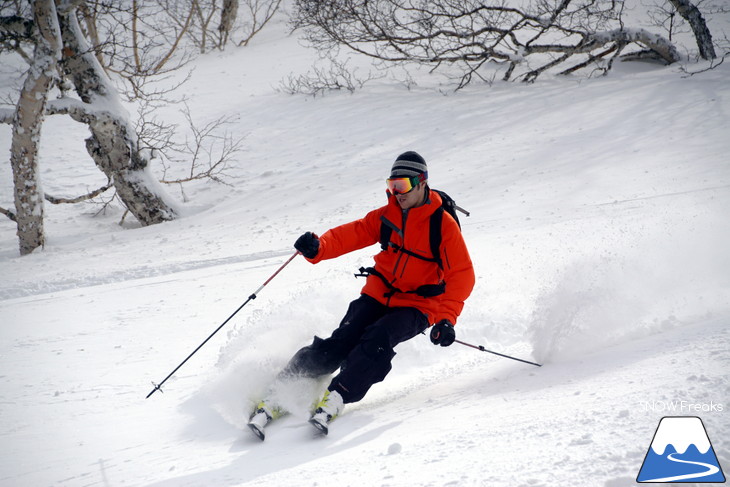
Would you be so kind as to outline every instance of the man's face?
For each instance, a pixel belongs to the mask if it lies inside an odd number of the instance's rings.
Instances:
[[[421,205],[424,201],[425,197],[425,188],[427,183],[425,181],[418,184],[414,189],[409,192],[404,194],[400,194],[396,195],[396,199],[400,206],[403,210],[407,210]]]

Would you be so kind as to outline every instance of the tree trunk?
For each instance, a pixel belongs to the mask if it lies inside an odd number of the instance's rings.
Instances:
[[[63,56],[63,70],[72,81],[79,96],[86,105],[83,117],[73,118],[88,124],[92,136],[86,140],[86,147],[96,164],[114,184],[117,194],[131,213],[145,226],[174,219],[176,215],[174,209],[165,199],[165,193],[157,181],[148,172],[148,160],[139,149],[137,137],[128,119],[128,114],[121,104],[117,93],[83,38],[74,11],[58,16],[64,45]]]
[[[60,36],[54,0],[36,0],[33,5],[34,18],[38,33],[32,64],[22,89],[14,115],[13,122],[10,162],[13,170],[17,229],[20,254],[25,255],[44,245],[43,206],[43,193],[38,172],[38,147],[48,94],[53,82],[57,60],[60,56]]]
[[[678,12],[690,25],[694,33],[699,50],[700,55],[703,59],[708,60],[716,58],[711,34],[703,17],[699,9],[688,0],[669,0],[672,5],[676,8]]]
[[[233,27],[237,17],[239,4],[239,0],[223,0],[223,4],[221,12],[221,21],[218,28],[220,35],[220,43],[219,48],[223,50],[228,41],[230,33]]]

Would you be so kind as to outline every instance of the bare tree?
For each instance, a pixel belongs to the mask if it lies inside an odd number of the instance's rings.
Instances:
[[[382,74],[377,76],[369,73],[364,77],[357,76],[356,69],[350,69],[347,65],[347,61],[340,61],[335,58],[330,58],[328,68],[322,68],[315,66],[306,74],[296,76],[292,74],[280,82],[279,90],[288,94],[303,94],[315,97],[331,91],[345,90],[352,93],[361,88],[370,81],[384,78]]]
[[[254,36],[258,34],[269,22],[279,10],[282,0],[244,0],[243,4],[246,15],[243,24],[242,30],[243,36],[242,40],[238,42],[238,46],[246,46]]]
[[[243,38],[239,41],[232,41],[239,46],[244,46],[267,25],[279,9],[282,0],[189,0],[195,12],[195,16],[193,24],[189,30],[189,36],[200,52],[204,53],[213,48],[224,50],[229,41],[233,39],[237,33]],[[217,37],[212,28],[213,20],[219,16],[220,20],[217,29]]]
[[[186,37],[193,22],[195,11],[188,3],[182,8],[174,1],[174,8],[154,2],[142,2],[138,0],[123,0],[115,3],[99,0],[86,0],[77,10],[83,35],[90,41],[90,46],[104,71],[118,81],[115,86],[128,101],[149,100],[164,100],[166,95],[175,89],[175,83],[170,83],[169,76],[185,67],[193,57],[186,43]]]
[[[320,50],[329,50],[344,46],[358,53],[389,63],[420,63],[438,69],[448,66],[457,66],[461,71],[459,87],[466,85],[475,77],[485,79],[484,70],[502,73],[502,79],[531,81],[548,71],[567,74],[589,67],[596,67],[605,72],[631,45],[667,64],[680,60],[676,48],[664,37],[640,28],[627,28],[622,21],[622,0],[539,0],[517,4],[498,0],[488,2],[473,0],[372,0],[365,2],[357,0],[297,0],[294,21],[294,28],[302,28],[309,43]]]
[[[708,60],[716,58],[712,37],[709,29],[699,9],[688,0],[668,0],[676,9],[680,16],[688,22],[695,36],[701,58]]]
[[[67,113],[76,120],[88,125],[92,135],[86,142],[87,150],[97,165],[113,182],[117,193],[131,213],[144,225],[154,224],[173,219],[175,215],[173,208],[164,198],[164,192],[156,190],[156,182],[147,172],[149,159],[139,148],[137,138],[133,128],[115,90],[83,37],[74,10],[59,14],[59,18],[64,47],[64,58],[62,64],[64,72],[72,81],[81,102],[71,99],[62,99],[52,104],[56,113]]]
[[[164,170],[161,182],[165,184],[176,184],[180,185],[184,200],[188,200],[181,184],[192,181],[207,179],[223,184],[230,184],[226,181],[232,177],[227,172],[231,158],[242,150],[244,137],[236,137],[225,128],[234,122],[234,117],[222,116],[201,126],[193,120],[190,110],[186,105],[182,112],[188,123],[191,136],[186,138],[181,144],[170,143],[168,149],[165,154],[165,158],[180,167],[187,163],[187,170],[183,175],[176,177],[168,175],[169,166],[163,164]]]
[[[143,226],[175,219],[176,213],[160,183],[148,170],[153,157],[161,156],[165,173],[162,183],[178,183],[205,178],[222,183],[229,177],[226,170],[231,160],[241,149],[243,140],[223,131],[231,118],[223,117],[198,128],[187,113],[192,137],[182,142],[173,141],[176,126],[153,118],[155,109],[171,102],[167,95],[178,85],[167,77],[190,59],[187,34],[197,17],[209,15],[200,5],[215,5],[217,0],[191,0],[183,2],[124,0],[109,2],[105,0],[82,0],[58,3],[64,7],[57,9],[53,0],[39,0],[33,3],[34,12],[25,1],[0,0],[0,54],[12,50],[30,62],[31,68],[13,110],[0,108],[0,122],[13,125],[13,165],[16,193],[15,208],[0,208],[0,212],[18,224],[23,254],[43,244],[43,203],[63,204],[90,200],[113,188],[113,199],[119,200]],[[89,127],[90,133],[85,145],[96,166],[107,175],[108,183],[81,196],[63,197],[48,195],[42,191],[38,175],[38,141],[43,118],[48,114],[65,114]],[[141,116],[134,123],[123,106],[120,93],[137,102]],[[185,14],[174,19],[169,15],[173,7]],[[57,88],[57,97],[49,102],[49,91]],[[178,176],[186,162],[189,169],[186,176]],[[152,87],[160,78],[163,83],[160,89]],[[177,167],[164,166],[165,161],[176,163]],[[177,175],[167,179],[168,169]],[[34,49],[34,55],[29,54],[28,45]],[[56,57],[48,54],[53,49]]]
[[[215,33],[213,29],[213,23],[219,9],[218,0],[191,0],[192,8],[195,14],[195,22],[190,32],[191,39],[198,45],[201,54],[207,52],[211,48],[216,47]]]
[[[43,199],[56,203],[85,200],[106,189],[108,185],[83,197],[73,198],[55,198],[43,193],[38,174],[38,147],[42,123],[46,114],[64,113],[89,126],[92,135],[86,142],[87,149],[97,165],[112,183],[118,196],[130,212],[145,226],[175,218],[175,212],[158,183],[147,171],[148,157],[141,148],[127,113],[122,107],[117,93],[98,61],[93,50],[87,45],[77,20],[75,8],[66,3],[64,9],[57,9],[53,0],[36,0],[33,4],[33,19],[20,20],[14,16],[0,18],[2,36],[14,42],[2,45],[18,51],[28,44],[34,46],[34,54],[14,112],[0,108],[0,121],[12,125],[11,163],[13,170],[15,194],[15,210],[2,209],[2,213],[17,222],[21,255],[26,255],[44,243],[43,222]],[[68,83],[59,83],[59,70],[65,75],[81,100],[63,95]],[[49,92],[55,86],[59,86],[62,96],[49,102]]]
[[[54,0],[36,0],[33,5],[34,24],[37,30],[35,49],[30,68],[19,98],[12,122],[11,165],[13,171],[16,212],[13,217],[17,223],[20,253],[25,256],[44,244],[45,239],[43,223],[43,196],[38,169],[38,144],[49,91],[54,81],[57,61],[60,57],[60,32],[57,20]]]
[[[221,20],[218,28],[219,32],[219,48],[223,49],[228,42],[229,37],[237,18],[238,13],[239,1],[237,0],[223,0],[223,4],[221,12]]]

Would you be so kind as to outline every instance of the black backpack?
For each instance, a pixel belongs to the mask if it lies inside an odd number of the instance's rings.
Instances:
[[[441,230],[443,217],[443,213],[446,212],[453,217],[460,229],[461,227],[460,222],[457,214],[457,210],[469,217],[470,213],[457,205],[453,199],[443,191],[432,189],[435,192],[442,198],[442,205],[431,215],[429,225],[430,232],[429,236],[431,252],[434,258],[426,258],[400,247],[398,250],[420,259],[435,262],[443,269],[443,264],[440,257],[440,248],[442,239]],[[383,250],[387,250],[389,246],[396,247],[390,241],[391,234],[394,230],[400,233],[400,229],[382,216],[379,241]]]

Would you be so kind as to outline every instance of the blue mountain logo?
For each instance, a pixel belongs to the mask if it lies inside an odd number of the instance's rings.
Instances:
[[[665,417],[661,419],[636,480],[641,483],[724,483],[726,480],[703,423],[699,417]]]

